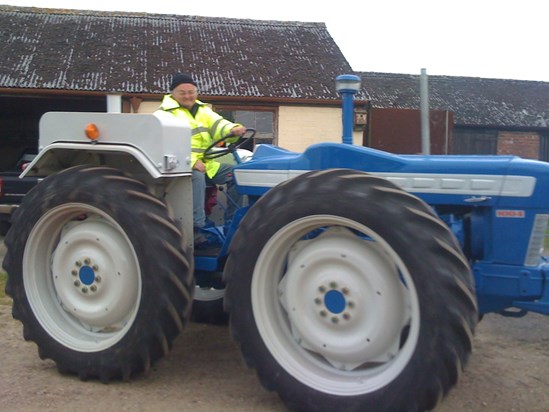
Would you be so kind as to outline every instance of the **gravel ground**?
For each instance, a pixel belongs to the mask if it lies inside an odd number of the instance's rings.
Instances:
[[[237,346],[231,341],[228,327],[191,324],[175,342],[172,352],[158,363],[148,374],[140,376],[130,382],[115,382],[105,385],[96,381],[82,382],[75,377],[59,374],[53,362],[39,360],[35,343],[23,341],[21,324],[12,319],[8,298],[0,303],[0,345],[3,355],[0,371],[0,411],[102,411],[106,410],[135,411],[245,411],[264,412],[285,411],[284,406],[276,394],[271,393],[261,387],[253,371],[244,366]],[[496,412],[549,412],[549,318],[534,314],[518,319],[504,318],[497,315],[486,315],[477,329],[474,352],[458,386],[453,389],[436,411],[441,412],[469,411]],[[0,262],[4,252],[3,242],[0,246]]]

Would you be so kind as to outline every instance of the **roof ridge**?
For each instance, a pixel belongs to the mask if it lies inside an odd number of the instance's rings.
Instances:
[[[144,12],[109,11],[57,8],[31,7],[26,7],[6,5],[0,5],[0,12],[16,12],[53,15],[51,14],[101,17],[123,17],[136,18],[165,19],[165,20],[172,19],[202,22],[214,22],[222,24],[234,24],[238,23],[242,24],[283,26],[316,27],[326,28],[325,22],[310,22],[292,21],[270,20],[248,19],[225,17],[216,17],[193,15],[165,14]]]
[[[475,80],[482,81],[508,82],[529,83],[534,83],[549,84],[549,82],[534,80],[510,79],[495,78],[474,76],[463,76],[441,75],[434,75],[428,74],[429,79],[441,80],[445,79],[452,80],[456,80],[461,79],[471,81]],[[376,72],[378,71],[356,71],[361,76],[371,76],[393,78],[418,78],[422,75],[419,74],[407,73]]]

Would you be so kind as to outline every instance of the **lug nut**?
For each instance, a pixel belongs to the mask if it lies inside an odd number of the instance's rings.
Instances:
[[[330,282],[330,286],[332,289],[336,289],[337,287],[337,283],[335,282]]]
[[[84,286],[81,290],[82,290],[83,293],[87,293],[88,292],[88,288]]]
[[[92,267],[92,268],[94,271],[98,271],[98,267],[95,263]]]
[[[342,288],[341,292],[345,295],[348,295],[350,291],[349,290],[347,287],[343,287],[345,288]]]
[[[90,289],[92,292],[96,292],[97,291],[97,287],[96,285],[92,285],[91,287],[90,285]]]
[[[324,293],[326,290],[325,286],[321,286],[317,289],[322,293]]]
[[[339,318],[334,316],[334,317],[331,318],[332,323],[337,324],[339,322]]]
[[[82,266],[82,262],[80,261],[76,261],[75,264],[77,267],[81,267]]]
[[[102,279],[101,276],[96,276],[95,278],[95,282],[100,283]]]
[[[71,273],[73,276],[77,276],[77,271],[73,269],[71,272]]]
[[[325,317],[327,316],[327,312],[323,310],[321,312],[320,310],[320,315],[321,317]]]
[[[343,317],[345,320],[349,320],[351,317],[349,313],[345,313],[344,312]]]
[[[320,298],[315,298],[314,301],[317,305],[320,305],[322,302]]]
[[[82,284],[80,282],[79,280],[75,280],[74,283],[75,286],[78,287]]]
[[[90,258],[85,258],[84,261],[85,264],[88,265],[90,264]]]

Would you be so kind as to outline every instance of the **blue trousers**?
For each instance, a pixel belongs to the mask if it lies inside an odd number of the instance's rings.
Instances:
[[[205,204],[206,185],[227,185],[227,194],[230,196],[236,196],[236,191],[234,187],[233,172],[232,170],[233,166],[225,163],[220,163],[220,168],[214,177],[210,179],[206,174],[195,170],[192,171],[193,208],[193,226],[199,228],[205,226],[206,217],[204,208]],[[229,209],[235,209],[230,204]],[[234,198],[235,202],[238,199]]]

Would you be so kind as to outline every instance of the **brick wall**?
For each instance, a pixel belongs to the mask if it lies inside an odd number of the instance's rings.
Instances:
[[[539,134],[532,132],[499,132],[497,146],[497,154],[502,155],[514,155],[529,159],[539,159],[540,143]]]

